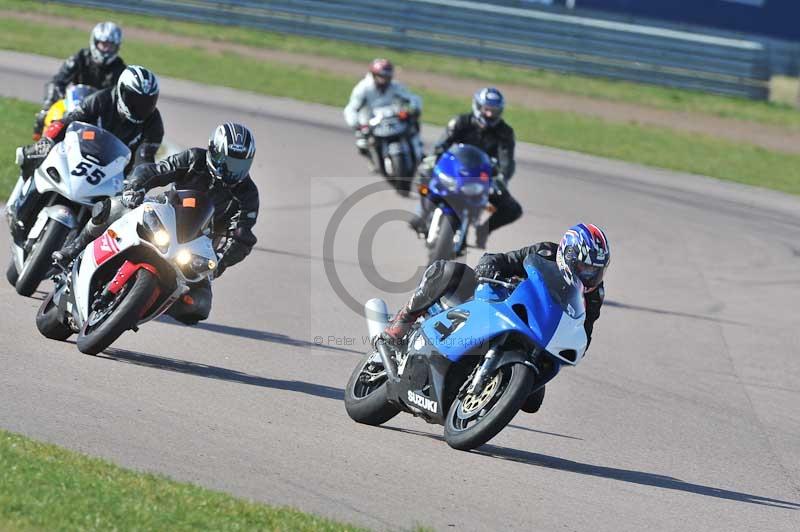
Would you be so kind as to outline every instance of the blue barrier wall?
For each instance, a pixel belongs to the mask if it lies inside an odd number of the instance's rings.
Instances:
[[[576,15],[583,9],[605,10],[624,15],[648,17],[672,22],[694,24],[734,31],[759,34],[787,40],[800,41],[800,0],[575,0]],[[563,0],[554,3],[554,5],[564,5]]]

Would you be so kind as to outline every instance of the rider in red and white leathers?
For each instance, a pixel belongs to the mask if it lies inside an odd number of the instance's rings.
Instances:
[[[344,110],[344,116],[346,123],[356,131],[356,145],[360,153],[370,159],[368,147],[368,129],[367,124],[372,115],[372,110],[378,107],[392,105],[396,99],[404,100],[408,110],[416,119],[422,110],[422,101],[420,97],[412,93],[403,85],[393,80],[394,68],[390,61],[383,59],[375,59],[370,66],[370,70],[367,74],[353,89],[348,103]],[[411,143],[415,151],[416,160],[420,162],[422,155],[422,143],[419,133],[419,127],[415,120],[415,131]]]

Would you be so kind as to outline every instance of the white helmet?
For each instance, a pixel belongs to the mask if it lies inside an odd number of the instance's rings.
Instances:
[[[94,62],[101,65],[108,65],[117,58],[122,39],[122,32],[119,26],[112,22],[103,22],[96,25],[91,33],[90,40],[90,50],[91,56]]]
[[[120,114],[130,121],[136,123],[143,123],[155,110],[159,94],[159,85],[157,77],[150,71],[144,67],[133,65],[126,68],[120,76],[117,82],[117,109]]]

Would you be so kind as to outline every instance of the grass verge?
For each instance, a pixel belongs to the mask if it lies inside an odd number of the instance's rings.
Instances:
[[[103,18],[113,19],[124,26],[138,27],[185,36],[196,37],[266,48],[367,62],[377,56],[390,56],[402,67],[415,70],[445,74],[483,81],[487,84],[512,84],[602,99],[639,104],[658,108],[719,116],[779,125],[800,129],[800,113],[784,102],[757,102],[740,98],[712,95],[699,92],[583,76],[570,75],[503,64],[415,52],[407,52],[325,39],[296,36],[230,26],[185,22],[134,14],[69,6],[52,2],[36,3],[23,0],[0,0],[0,9],[41,13],[75,18],[95,22]]]
[[[33,115],[39,110],[37,105],[13,99],[0,98],[0,114],[4,122],[0,132],[0,202],[5,202],[19,175],[19,167],[14,163],[15,147],[30,141],[30,136],[33,123]]]
[[[40,443],[19,435],[0,431],[0,529],[9,530],[238,530],[354,531],[363,529],[341,524],[292,509],[272,507],[247,501],[189,484],[177,482],[158,475],[139,473],[121,468],[102,460],[91,458],[51,445]]]
[[[707,175],[796,194],[800,194],[800,155],[782,153],[696,134],[678,132],[662,128],[632,124],[615,124],[573,113],[553,111],[538,111],[510,106],[506,118],[515,128],[520,140],[676,170]],[[346,102],[354,81],[305,68],[265,62],[231,53],[221,54],[192,49],[129,40],[125,43],[125,57],[129,62],[147,65],[160,74],[267,94],[339,106]],[[0,20],[0,48],[64,57],[85,44],[85,31],[61,30],[58,41],[40,39],[36,25],[20,21]],[[425,100],[425,122],[442,125],[453,115],[469,108],[469,101],[436,92],[420,91]],[[26,141],[31,118],[30,107],[26,103],[25,109],[10,116],[21,117],[23,136],[9,138],[11,146]],[[7,128],[9,132],[16,129],[15,125]]]

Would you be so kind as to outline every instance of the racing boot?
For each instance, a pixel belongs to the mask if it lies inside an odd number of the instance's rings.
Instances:
[[[487,221],[475,227],[476,241],[475,247],[481,249],[486,249],[487,244],[489,235],[491,231],[488,221]]]
[[[387,344],[398,350],[402,345],[406,336],[410,330],[412,326],[420,316],[424,314],[425,310],[414,312],[410,312],[408,303],[401,308],[388,324],[380,336]]]
[[[78,236],[60,250],[53,252],[51,256],[53,264],[62,271],[67,272],[70,265],[73,261],[89,243],[93,241],[95,237],[88,230],[88,226],[78,234]]]
[[[544,399],[545,393],[545,386],[543,386],[536,391],[530,394],[521,408],[524,412],[529,413],[536,413],[540,408]]]

